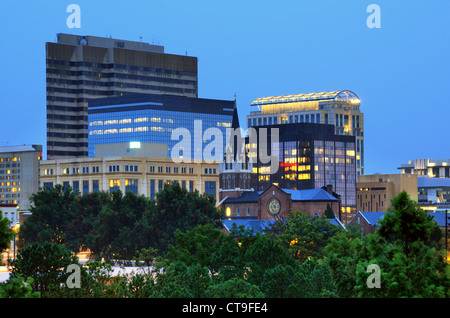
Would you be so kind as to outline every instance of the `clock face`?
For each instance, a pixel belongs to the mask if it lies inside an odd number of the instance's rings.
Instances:
[[[279,213],[281,208],[280,203],[277,199],[272,199],[271,201],[270,199],[268,206],[268,210],[271,215],[275,215]]]

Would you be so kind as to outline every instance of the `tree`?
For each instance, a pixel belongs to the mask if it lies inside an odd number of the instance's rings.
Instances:
[[[48,297],[54,291],[59,289],[62,284],[65,285],[69,274],[66,271],[68,265],[74,264],[78,264],[78,258],[72,254],[72,252],[61,244],[48,242],[42,243],[32,243],[20,249],[16,259],[11,262],[12,271],[10,277],[30,277],[34,280],[30,284],[34,291],[39,291],[42,297]]]
[[[9,248],[11,240],[13,239],[15,234],[14,233],[10,228],[10,222],[5,216],[4,218],[1,209],[0,211],[0,253]]]
[[[31,285],[33,282],[32,278],[25,279],[19,275],[18,277],[11,277],[5,282],[0,283],[0,298],[40,298],[40,292],[33,292]]]
[[[323,249],[327,244],[329,239],[338,233],[340,229],[331,223],[325,217],[317,218],[309,218],[306,213],[299,211],[292,211],[286,220],[278,220],[273,227],[273,233],[276,233],[277,240],[281,246],[285,247],[294,258],[302,262],[311,257],[319,258],[323,258]]]
[[[210,224],[214,227],[221,227],[223,215],[223,211],[219,210],[215,207],[215,198],[209,195],[200,195],[198,191],[190,192],[186,189],[181,187],[178,183],[173,183],[165,185],[163,190],[157,193],[153,211],[145,216],[147,219],[143,221],[149,232],[148,234],[153,248],[158,249],[163,255],[167,253],[169,245],[175,245],[175,237],[174,233],[178,229],[183,232],[193,228],[198,225],[203,225]]]
[[[330,204],[327,204],[327,207],[324,213],[324,216],[329,219],[334,219],[336,217],[334,212],[331,207]]]
[[[295,261],[285,248],[281,247],[276,240],[266,235],[258,234],[254,242],[245,250],[245,254],[243,256],[243,260],[248,268],[247,277],[248,275],[248,282],[260,286],[264,274],[266,270],[273,268],[279,265],[288,266],[294,266]]]
[[[356,288],[362,297],[450,297],[450,284],[449,267],[444,258],[444,252],[436,249],[442,236],[436,237],[435,230],[438,225],[427,213],[419,208],[416,202],[410,199],[407,193],[403,191],[391,201],[393,207],[380,222],[380,225],[375,234],[368,236],[368,244],[364,245],[360,253],[360,262],[358,268],[358,280]],[[367,288],[368,271],[363,270],[371,264],[376,264],[381,270],[381,288]]]
[[[340,297],[356,297],[355,287],[357,283],[357,276],[356,274],[359,261],[359,254],[362,248],[364,241],[359,232],[342,231],[331,237],[324,251],[324,259],[331,271],[331,274],[335,284],[336,294]]]
[[[221,230],[215,228],[210,224],[200,225],[184,233],[177,229],[175,232],[176,242],[176,246],[170,245],[167,258],[173,262],[180,261],[189,266],[195,264],[199,264],[208,268],[212,275],[219,275],[220,279],[226,279],[230,277],[235,277],[236,275],[243,276],[244,267],[240,253],[238,244],[232,236],[224,234]]]
[[[245,280],[241,278],[231,278],[231,279],[209,286],[206,292],[206,297],[211,298],[264,298],[265,296],[263,292],[256,285],[252,284]]]
[[[30,198],[31,204],[31,215],[28,217],[20,228],[19,234],[19,238],[26,243],[30,243],[37,242],[41,243],[46,242],[54,242],[62,244],[66,243],[67,239],[67,232],[69,231],[70,224],[74,217],[78,213],[77,202],[71,188],[59,185],[55,185],[55,187],[42,189],[36,193],[33,193]]]

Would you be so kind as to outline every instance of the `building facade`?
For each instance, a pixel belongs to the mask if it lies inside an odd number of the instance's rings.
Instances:
[[[164,53],[164,47],[145,43],[90,36],[81,36],[65,34],[58,34],[56,43],[46,43],[47,121],[47,159],[88,156],[88,100],[98,98],[143,93],[180,95],[194,97],[198,97],[198,74],[196,57],[176,55]]]
[[[212,137],[205,134],[209,129],[215,134],[215,138],[221,138],[220,147],[224,149],[226,144],[226,129],[231,127],[235,102],[233,101],[195,98],[182,96],[148,94],[98,99],[89,101],[88,120],[88,149],[89,157],[95,157],[95,146],[102,144],[120,143],[134,141],[167,144],[169,158],[172,154],[173,147],[181,142],[187,142],[185,149],[173,151],[184,156],[185,160],[188,156],[192,159],[201,156],[210,143]],[[183,130],[190,135],[181,137],[177,134],[177,129]],[[212,157],[216,156],[215,152],[221,149],[213,149]]]
[[[406,191],[412,200],[418,202],[418,190],[417,192],[418,180],[417,175],[393,174],[376,174],[372,175],[363,175],[357,177],[357,211],[382,212],[386,212],[388,208],[392,208],[391,200],[401,192]]]
[[[418,202],[421,204],[431,204],[437,207],[440,205],[445,205],[450,211],[450,178],[432,178],[424,176],[417,176],[418,182],[417,181],[418,190]]]
[[[402,174],[416,174],[420,176],[426,176],[434,178],[450,178],[450,159],[415,159],[408,162],[408,164],[403,164],[397,169],[400,169]]]
[[[356,211],[356,151],[355,136],[335,134],[334,126],[327,124],[299,123],[295,124],[282,124],[267,126],[254,126],[255,138],[249,137],[250,158],[253,162],[254,184],[255,191],[262,191],[274,184],[281,188],[302,190],[307,189],[319,189],[331,185],[335,193],[340,196],[342,218],[343,222],[349,221]],[[267,145],[270,145],[269,149],[258,149],[261,145],[259,138],[263,132],[267,133]],[[261,156],[261,152],[267,152],[272,158],[271,163],[264,163]],[[271,171],[272,159],[277,161],[275,171]]]
[[[156,194],[163,189],[164,184],[177,182],[183,187],[192,192],[197,190],[201,193],[212,194],[217,200],[219,196],[218,179],[219,181],[218,163],[176,163],[167,158],[158,158],[123,156],[117,157],[83,158],[47,160],[41,162],[40,177],[40,187],[52,187],[58,184],[72,187],[74,191],[83,194],[99,191],[111,192],[119,189],[124,193],[131,191],[138,195],[142,195],[154,199]]]
[[[42,158],[42,145],[24,145],[22,146],[14,146],[0,147],[0,204],[16,204],[18,211],[28,211],[30,207],[29,197],[39,189],[39,165]]]
[[[258,108],[258,111],[252,111],[247,117],[247,128],[264,125],[270,125],[300,123],[317,123],[334,125],[336,135],[348,135],[355,136],[356,166],[357,175],[364,174],[364,115],[360,110],[360,98],[354,93],[347,90],[342,91],[336,91],[279,96],[263,97],[254,100],[251,105]]]
[[[283,219],[287,218],[290,212],[297,210],[304,212],[310,217],[322,217],[328,204],[335,213],[337,219],[340,219],[340,201],[333,194],[322,189],[299,190],[283,189],[273,185],[263,191],[247,191],[236,197],[227,198],[221,202],[221,207],[225,212],[227,218],[235,219],[242,218],[255,218],[259,220],[273,220],[279,218]]]

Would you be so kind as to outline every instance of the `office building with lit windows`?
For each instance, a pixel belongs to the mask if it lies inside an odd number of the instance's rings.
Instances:
[[[263,97],[258,98],[250,104],[259,110],[251,111],[247,118],[247,128],[264,125],[269,125],[301,123],[306,123],[329,124],[334,125],[336,135],[346,135],[355,136],[356,154],[356,167],[357,175],[364,175],[364,116],[360,109],[360,98],[354,93],[347,90],[334,91],[315,93],[311,93],[292,95]]]
[[[29,211],[30,207],[29,197],[38,191],[39,185],[39,164],[42,158],[42,145],[21,145],[19,146],[12,146],[0,147],[0,204],[17,205],[18,212]]]
[[[296,124],[283,124],[260,126],[253,127],[258,139],[262,129],[266,129],[268,149],[261,150],[273,158],[278,154],[278,167],[275,172],[270,170],[271,162],[265,163],[260,159],[259,142],[255,144],[250,136],[248,144],[250,157],[253,162],[254,186],[255,191],[263,191],[273,184],[281,188],[302,190],[332,187],[333,191],[341,199],[341,221],[345,223],[356,213],[356,149],[355,136],[335,134],[334,125],[326,124],[298,123]],[[278,128],[278,142],[272,137],[276,132]]]
[[[182,96],[150,94],[97,99],[89,101],[88,120],[88,131],[89,157],[95,157],[95,145],[133,142],[158,143],[167,145],[167,157],[171,158],[172,148],[187,137],[176,136],[172,139],[172,132],[178,128],[186,129],[190,136],[190,154],[188,149],[183,149],[181,153],[186,158],[196,159],[194,158],[209,159],[202,156],[205,149],[212,141],[212,137],[205,136],[205,132],[210,128],[221,134],[223,148],[226,144],[226,130],[231,127],[236,101],[195,98]],[[210,154],[216,155],[215,148]]]
[[[46,43],[47,138],[47,159],[78,157],[88,157],[88,124],[87,120],[88,100],[98,98],[117,96],[141,94],[166,94],[198,97],[198,84],[197,57],[164,53],[164,47],[143,42],[138,42],[91,36],[82,36],[59,33],[57,37],[57,43],[50,42]]]
[[[204,161],[196,163],[176,163],[167,158],[157,158],[130,156],[113,156],[109,157],[83,158],[46,160],[41,162],[40,177],[40,187],[53,187],[57,184],[71,187],[75,193],[85,194],[99,191],[112,192],[120,189],[124,194],[128,191],[154,199],[156,194],[163,189],[164,184],[178,182],[181,186],[191,192],[196,190],[200,193],[210,194],[217,198],[219,197],[218,179],[219,181],[218,163],[208,163]]]

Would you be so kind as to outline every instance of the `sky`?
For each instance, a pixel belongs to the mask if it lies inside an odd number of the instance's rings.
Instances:
[[[341,90],[352,90],[361,100],[361,110],[364,114],[365,151],[365,174],[384,173],[399,173],[398,166],[414,159],[450,159],[449,123],[450,63],[450,6],[449,0],[340,0],[318,0],[312,1],[290,0],[273,1],[259,0],[130,0],[126,1],[82,0],[2,0],[0,6],[0,28],[2,37],[0,49],[0,145],[41,144],[46,151],[46,113],[45,42],[56,42],[56,33],[112,37],[118,39],[146,42],[164,46],[166,53],[194,56],[198,58],[199,98],[233,100],[236,95],[241,125],[246,125],[246,114],[255,109],[249,104],[259,97]],[[81,28],[69,28],[66,21],[70,14],[66,10],[70,4],[77,4],[81,10]],[[369,28],[367,21],[374,12],[366,9],[372,4],[378,5],[380,28]]]

